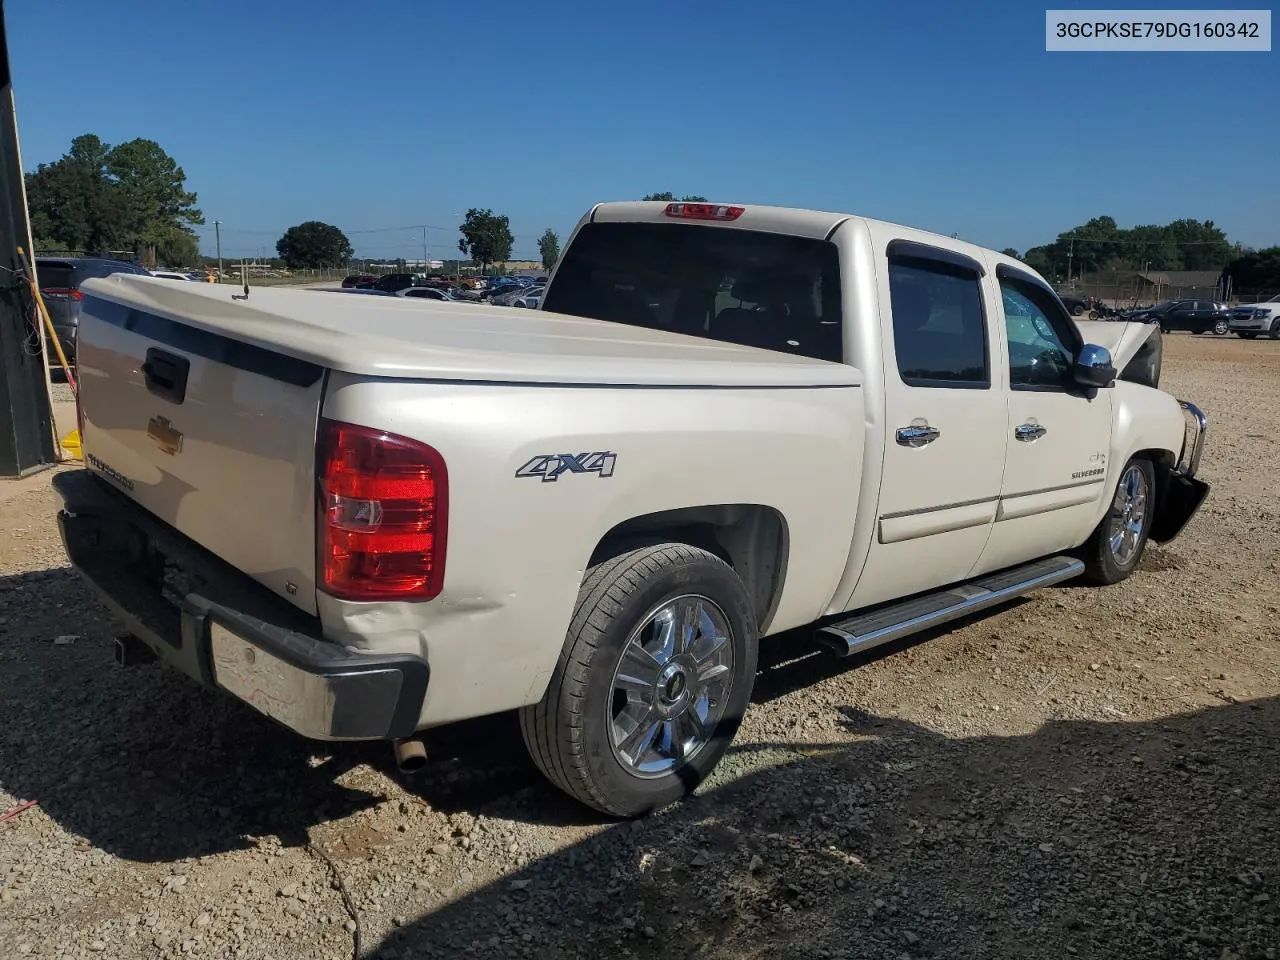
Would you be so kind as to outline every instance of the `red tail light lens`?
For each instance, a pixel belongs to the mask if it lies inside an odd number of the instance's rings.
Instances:
[[[668,217],[699,220],[734,221],[743,214],[745,208],[738,206],[731,206],[702,203],[669,203],[666,208],[665,212]]]
[[[443,585],[447,524],[447,473],[442,455],[426,444],[382,431],[321,418],[317,451],[319,498],[318,537],[320,585],[329,595],[348,600],[427,600],[439,595]]]
[[[41,290],[42,297],[63,300],[72,300],[79,301],[83,299],[83,294],[79,289],[71,288],[45,288]]]

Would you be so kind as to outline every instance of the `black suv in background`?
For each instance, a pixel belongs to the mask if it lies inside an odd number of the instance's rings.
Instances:
[[[393,293],[403,289],[418,285],[413,274],[407,273],[391,273],[379,277],[371,283],[358,285],[361,286]]]
[[[151,275],[146,269],[133,262],[93,257],[38,257],[35,265],[40,291],[68,361],[74,360],[81,301],[83,297],[79,287],[85,279],[119,273]]]
[[[1163,333],[1183,329],[1199,335],[1211,332],[1217,335],[1225,335],[1229,329],[1230,311],[1225,304],[1210,300],[1195,299],[1164,300],[1148,308],[1126,312],[1121,315],[1121,320],[1158,323]]]

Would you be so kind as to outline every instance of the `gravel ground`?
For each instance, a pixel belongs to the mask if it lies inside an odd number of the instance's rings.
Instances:
[[[341,958],[359,956],[904,958],[1071,957],[1272,958],[1280,947],[1280,767],[1274,746],[1280,733],[1279,568],[1280,344],[1175,335],[1167,339],[1165,386],[1206,409],[1213,423],[1202,471],[1215,490],[1197,520],[1168,549],[1151,548],[1140,572],[1117,588],[1051,588],[994,615],[851,663],[810,653],[803,636],[771,642],[752,706],[731,754],[697,798],[636,824],[603,823],[544,784],[524,757],[511,716],[443,729],[430,738],[431,766],[412,780],[398,777],[384,746],[347,744],[322,752],[231,700],[209,694],[159,666],[115,669],[108,645],[113,626],[67,568],[54,526],[55,497],[42,487],[0,505],[0,812],[28,799],[39,802],[0,827],[0,955],[24,957]]]

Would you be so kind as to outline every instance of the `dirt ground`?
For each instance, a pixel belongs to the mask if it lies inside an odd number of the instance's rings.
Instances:
[[[0,812],[32,799],[38,804],[0,825],[0,956],[150,958],[193,956],[250,958],[571,957],[967,958],[1162,957],[1255,960],[1280,951],[1280,627],[1280,343],[1178,335],[1167,337],[1164,387],[1206,409],[1212,424],[1201,474],[1214,486],[1209,502],[1178,541],[1149,551],[1140,572],[1116,588],[1052,588],[992,615],[850,663],[812,652],[803,636],[775,640],[732,754],[696,798],[637,824],[604,823],[544,784],[524,756],[512,717],[443,729],[429,738],[429,770],[402,780],[383,745],[345,745],[320,751],[242,706],[155,665],[119,670],[111,661],[112,623],[68,569],[54,528],[55,498],[43,482],[0,504]]]

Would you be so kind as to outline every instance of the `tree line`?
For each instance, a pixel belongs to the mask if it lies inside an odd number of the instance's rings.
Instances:
[[[1010,248],[1002,252],[1022,260],[1050,280],[1057,281],[1065,278],[1069,268],[1072,277],[1103,271],[1218,271],[1231,278],[1235,289],[1259,289],[1280,287],[1280,246],[1254,251],[1229,240],[1224,231],[1211,220],[1179,219],[1163,225],[1141,225],[1122,229],[1111,216],[1099,216],[1061,233],[1050,243],[1030,248],[1022,255]]]
[[[153,140],[139,138],[113,146],[92,133],[74,138],[68,151],[53,163],[42,163],[25,177],[33,241],[37,252],[126,253],[147,264],[191,265],[201,261],[193,226],[205,223],[195,192],[187,190],[184,169]],[[1111,216],[1098,216],[1059,234],[1053,241],[1024,251],[1005,250],[1053,281],[1105,270],[1221,270],[1238,290],[1280,289],[1280,245],[1253,251],[1231,241],[1212,220],[1179,219],[1163,225],[1141,225],[1122,229]],[[275,244],[278,255],[289,268],[343,267],[355,253],[349,238],[335,225],[313,220],[289,227]],[[508,218],[487,208],[469,208],[459,228],[458,250],[483,268],[510,260],[515,239]],[[548,227],[536,241],[543,266],[550,271],[560,257],[560,237]],[[707,202],[705,196],[667,192],[646,193],[645,201]]]

